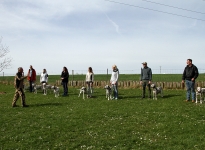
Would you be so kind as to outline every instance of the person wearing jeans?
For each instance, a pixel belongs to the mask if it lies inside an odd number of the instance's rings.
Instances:
[[[149,91],[148,96],[150,99],[151,97],[151,87],[150,89],[152,78],[152,72],[151,67],[150,69],[147,65],[147,62],[143,62],[142,65],[143,63],[143,68],[141,68],[140,85],[141,84],[143,89],[142,94],[142,99],[146,98],[145,97],[145,95],[146,85],[148,88],[148,93]]]
[[[184,70],[182,77],[182,84],[184,84],[185,82],[186,86],[186,100],[185,100],[186,102],[190,101],[190,95],[192,95],[192,102],[194,103],[196,98],[195,87],[195,81],[197,78],[199,74],[198,72],[198,68],[193,64],[192,63],[192,59],[187,59],[187,65]]]
[[[112,70],[111,80],[110,78],[110,83],[112,86],[113,91],[113,95],[114,97],[112,98],[117,100],[118,98],[118,85],[119,71],[116,65],[113,65],[112,68],[113,72]]]

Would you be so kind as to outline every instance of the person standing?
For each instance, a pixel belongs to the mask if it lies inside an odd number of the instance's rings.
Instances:
[[[40,83],[43,83],[41,84],[46,83],[47,85],[48,79],[48,75],[46,69],[43,69],[43,71],[40,76]]]
[[[116,65],[113,65],[112,68],[113,72],[112,70],[111,80],[110,78],[110,83],[112,87],[113,91],[113,92],[114,97],[112,98],[117,100],[118,98],[118,83],[119,75],[119,71]]]
[[[89,66],[88,71],[86,75],[86,79],[87,89],[87,98],[91,98],[92,97],[93,89],[94,74],[91,66],[90,68]]]
[[[195,87],[195,81],[197,78],[199,74],[198,72],[198,68],[193,64],[192,63],[192,59],[187,59],[187,65],[184,70],[182,77],[182,84],[184,84],[185,82],[186,86],[186,91],[187,89],[186,96],[186,100],[184,101],[188,101],[186,102],[190,101],[190,95],[192,95],[192,102],[194,103],[196,98]]]
[[[65,67],[63,67],[63,70],[61,74],[62,85],[63,85],[64,92],[62,96],[67,96],[68,94],[68,85],[69,73],[67,68]]]
[[[32,65],[30,65],[30,69],[28,71],[27,78],[28,82],[29,80],[30,92],[33,92],[33,85],[32,85],[36,80],[36,73],[35,69],[33,69]]]
[[[142,99],[145,98],[145,94],[146,86],[148,87],[148,97],[151,98],[151,87],[150,87],[152,79],[152,72],[151,67],[150,69],[147,65],[147,62],[143,62],[142,65],[143,63],[143,68],[141,68],[141,72],[140,83],[141,84],[143,89],[142,94]]]
[[[48,75],[46,69],[43,69],[43,71],[40,76],[40,83],[42,84],[43,94],[46,95],[47,95],[46,84],[47,86],[48,80]]]
[[[12,104],[12,107],[17,107],[16,103],[20,95],[21,99],[22,107],[28,107],[28,105],[26,105],[25,100],[25,94],[23,88],[24,84],[23,83],[25,78],[26,80],[27,76],[24,76],[23,69],[22,67],[19,67],[14,80],[15,93]]]

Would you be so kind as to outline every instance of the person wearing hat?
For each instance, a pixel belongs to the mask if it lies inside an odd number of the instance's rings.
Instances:
[[[143,89],[142,94],[142,99],[145,98],[145,91],[147,85],[148,88],[148,97],[151,98],[151,89],[150,87],[152,79],[152,72],[151,67],[150,69],[147,65],[147,62],[143,62],[142,65],[143,63],[143,68],[141,68],[141,72],[140,83],[141,84]]]

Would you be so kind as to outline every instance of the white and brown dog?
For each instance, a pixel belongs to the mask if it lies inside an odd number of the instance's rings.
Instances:
[[[153,101],[154,99],[157,100],[157,94],[161,94],[161,97],[163,97],[163,88],[161,87],[156,87],[156,85],[155,84],[151,84],[151,86],[153,89]]]
[[[107,97],[109,101],[111,99],[112,101],[112,90],[110,86],[108,85],[107,85],[103,88],[106,89],[106,99]]]
[[[78,96],[79,98],[82,93],[83,95],[83,99],[85,99],[85,96],[84,96],[86,92],[86,87],[81,87],[83,88],[79,89],[80,91]]]
[[[55,97],[59,97],[59,90],[60,92],[59,88],[59,86],[58,88],[56,85],[52,86],[51,85],[51,90],[52,88],[55,95]]]
[[[200,101],[201,105],[203,102],[202,98],[204,97],[205,99],[204,95],[205,97],[205,88],[197,87],[196,92],[196,103],[198,103],[198,99],[197,99],[199,95]]]

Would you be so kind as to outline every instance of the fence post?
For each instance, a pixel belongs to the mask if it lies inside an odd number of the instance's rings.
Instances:
[[[107,82],[108,80],[108,67],[107,69]]]
[[[72,70],[72,82],[74,79],[74,70]]]

